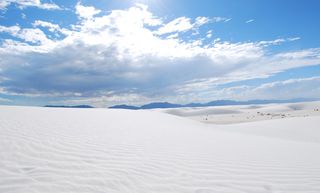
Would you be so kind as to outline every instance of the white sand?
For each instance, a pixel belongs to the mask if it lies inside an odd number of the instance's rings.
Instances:
[[[16,107],[0,106],[0,193],[18,192],[16,193],[46,192],[62,193],[67,192],[80,193],[84,192],[97,193],[155,193],[159,192],[166,193],[271,193],[320,193],[320,134],[318,126],[320,122],[320,116],[302,117],[228,125],[205,124],[200,122],[176,116],[154,111],[136,111],[108,109],[70,109],[27,107]]]
[[[236,123],[251,122],[265,120],[279,119],[297,117],[320,116],[320,101],[318,102],[290,103],[286,104],[279,104],[257,105],[241,105],[231,106],[209,107],[186,108],[166,109],[157,109],[156,111],[164,112],[167,113],[188,118],[206,123],[221,124],[229,124]]]

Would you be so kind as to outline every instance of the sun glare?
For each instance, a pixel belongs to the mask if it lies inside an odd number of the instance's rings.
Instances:
[[[158,5],[160,0],[132,0],[133,3],[139,3],[147,5],[151,5],[149,6],[154,5]]]

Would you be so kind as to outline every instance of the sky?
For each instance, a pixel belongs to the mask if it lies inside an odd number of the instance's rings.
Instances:
[[[0,105],[73,105],[86,104],[98,107],[105,107],[118,104],[138,105],[158,101],[164,101],[183,104],[193,102],[205,102],[224,99],[239,100],[264,99],[291,99],[295,98],[316,99],[320,98],[320,11],[320,0],[270,0],[266,1],[250,0],[129,0],[16,0],[0,0]]]

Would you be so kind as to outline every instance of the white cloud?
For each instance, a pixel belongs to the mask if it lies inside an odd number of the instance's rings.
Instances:
[[[207,38],[211,38],[212,36],[212,30],[209,30],[206,35]]]
[[[168,39],[174,39],[179,37],[179,33],[175,33],[173,34],[172,34],[166,37]]]
[[[100,13],[102,11],[95,8],[96,7],[88,6],[84,6],[79,3],[81,2],[78,2],[75,8],[76,8],[76,14],[81,18],[87,19],[91,19],[94,16]]]
[[[299,61],[304,59],[307,58],[312,59],[310,58],[318,59],[319,57],[320,52],[320,48],[312,48],[314,49],[309,49],[298,51],[294,51],[290,52],[282,53],[277,54],[276,57],[279,58],[289,60],[297,60]]]
[[[4,0],[2,1],[0,1],[0,9],[5,9],[8,5],[9,7],[9,5],[11,2]]]
[[[22,13],[21,16],[21,18],[25,20],[27,18],[26,14]]]
[[[162,24],[163,24],[163,20],[155,16],[148,10],[148,6],[145,6],[147,5],[136,3],[138,4],[134,5],[136,6],[129,9],[132,14],[132,16],[139,18],[142,20],[143,20],[144,24],[148,25],[149,26],[158,26]]]
[[[213,17],[212,20],[214,22],[228,22],[232,20],[232,18],[218,17]]]
[[[14,4],[18,6],[19,8],[23,9],[27,7],[36,7],[41,9],[54,10],[58,10],[62,9],[56,4],[52,3],[43,3],[39,0],[1,0],[0,3],[0,10],[2,9],[6,9],[10,4]]]
[[[8,27],[4,26],[0,26],[0,32],[3,32],[8,33],[14,35],[15,35],[20,31],[20,27],[18,26],[12,26]]]
[[[53,96],[73,96],[77,92],[78,102],[90,101],[96,104],[101,104],[106,101],[112,102],[112,96],[136,96],[135,101],[147,99],[153,99],[157,96],[166,97],[177,96],[174,91],[180,87],[180,97],[192,95],[196,95],[196,89],[201,89],[205,96],[210,98],[210,90],[213,85],[234,81],[267,76],[290,68],[320,64],[320,48],[272,54],[268,53],[268,47],[295,40],[292,38],[285,38],[268,41],[231,43],[223,41],[218,38],[210,43],[206,43],[202,39],[184,40],[179,32],[193,30],[210,22],[207,17],[199,17],[194,20],[184,17],[177,18],[167,23],[150,12],[146,6],[138,5],[126,10],[114,10],[107,14],[103,14],[93,7],[89,8],[79,4],[83,9],[79,12],[80,20],[73,29],[66,29],[65,37],[57,40],[50,39],[41,29],[46,28],[52,31],[63,31],[57,24],[38,20],[33,23],[34,28],[22,28],[18,26],[5,27],[0,25],[0,33],[7,33],[16,38],[4,40],[0,47],[0,77],[5,78],[0,84],[7,94],[13,94],[32,95],[36,96],[49,94]],[[215,18],[214,22],[225,22],[229,19]],[[115,93],[103,98],[105,92],[111,92]],[[212,34],[209,30],[204,36]],[[168,37],[158,36],[163,34]]]
[[[4,98],[1,98],[0,96],[0,104],[3,103],[8,103],[12,102],[12,100]]]
[[[61,28],[58,24],[54,24],[49,22],[40,20],[36,20],[32,25],[35,27],[41,27],[46,28],[56,36],[60,37],[58,36],[60,36],[59,32],[60,33],[64,35],[69,35],[73,32],[65,28]]]
[[[34,28],[35,27],[41,26],[47,28],[51,31],[60,31],[60,29],[59,25],[50,23],[51,22],[48,22],[40,20],[36,20],[33,24]]]
[[[248,91],[254,97],[258,98],[277,99],[300,98],[319,98],[320,94],[320,77],[313,77],[309,78],[291,79],[283,81],[278,81],[264,84]]]
[[[251,20],[247,20],[246,23],[251,23],[255,21],[254,19],[249,19]]]
[[[209,101],[219,99],[244,100],[267,99],[272,99],[281,100],[297,98],[308,98],[319,99],[320,93],[320,76],[315,77],[291,79],[282,81],[277,81],[263,84],[256,86],[250,86],[246,85],[234,86],[223,88],[219,88],[218,85],[205,83],[198,83],[190,84],[189,87],[181,88],[178,91],[179,100],[185,101],[186,103],[191,102],[198,102]]]
[[[54,104],[61,104],[71,105],[90,104],[96,107],[104,107],[111,106],[115,104],[119,104],[138,105],[142,105],[146,103],[151,102],[155,99],[154,98],[150,98],[134,93],[127,93],[119,94],[111,92],[107,93],[101,95],[103,96],[84,98],[77,98],[68,100],[60,101],[55,101],[51,103]]]
[[[296,41],[302,39],[299,37],[291,37],[293,38],[289,38],[286,40],[291,41]]]
[[[210,19],[207,17],[197,17],[195,21],[195,26],[201,26],[208,23],[209,21],[210,23]]]
[[[35,43],[46,44],[51,42],[52,41],[47,38],[45,33],[39,29],[35,28],[36,29],[30,28],[26,28],[21,30],[17,37],[21,38],[22,39],[27,42]]]
[[[163,26],[164,27],[159,28],[157,32],[155,33],[161,35],[176,32],[182,32],[190,30],[195,26],[191,23],[191,19],[189,18],[184,17],[180,17],[180,18],[175,19],[172,21]]]
[[[290,38],[281,38],[269,41],[260,41],[259,44],[263,46],[278,45],[279,45],[285,42],[289,42],[296,41],[302,39],[299,37],[292,37]]]
[[[52,41],[51,40],[47,38],[46,34],[44,32],[37,28],[24,28],[22,29],[18,26],[9,26],[11,27],[0,26],[0,32],[4,32],[9,34],[14,37],[20,38],[22,40],[26,42],[32,43],[43,44],[41,45],[52,43]]]
[[[185,32],[191,30],[197,31],[196,32],[196,34],[199,34],[198,29],[200,27],[211,22],[227,22],[231,20],[231,18],[217,17],[209,18],[200,16],[195,19],[195,22],[192,22],[191,18],[184,17],[180,17],[175,19],[164,25],[155,32],[155,34],[160,35],[161,35],[178,32]]]

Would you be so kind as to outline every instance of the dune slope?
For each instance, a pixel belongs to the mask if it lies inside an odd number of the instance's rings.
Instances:
[[[25,107],[12,107],[0,106],[0,192],[49,192],[60,193],[65,192],[126,193],[174,193],[214,193],[274,193],[287,192],[316,193],[320,192],[320,144],[318,140],[308,141],[309,133],[317,129],[315,125],[319,123],[320,117],[305,117],[302,122],[296,118],[273,121],[246,124],[224,125],[210,125],[171,115],[154,111],[140,111],[101,109],[72,109]],[[283,137],[283,132],[290,132],[292,125],[298,136],[311,126],[304,138],[296,138],[292,132],[289,138]],[[260,136],[251,131],[255,128],[259,129]],[[292,120],[296,120],[293,125]]]
[[[186,108],[162,109],[156,109],[156,111],[164,112],[170,114],[188,118],[206,123],[215,124],[227,124],[242,123],[269,120],[288,118],[306,117],[313,116],[320,116],[320,101],[316,101],[312,102],[291,103],[283,104],[279,104],[257,105],[239,105],[206,107]]]

